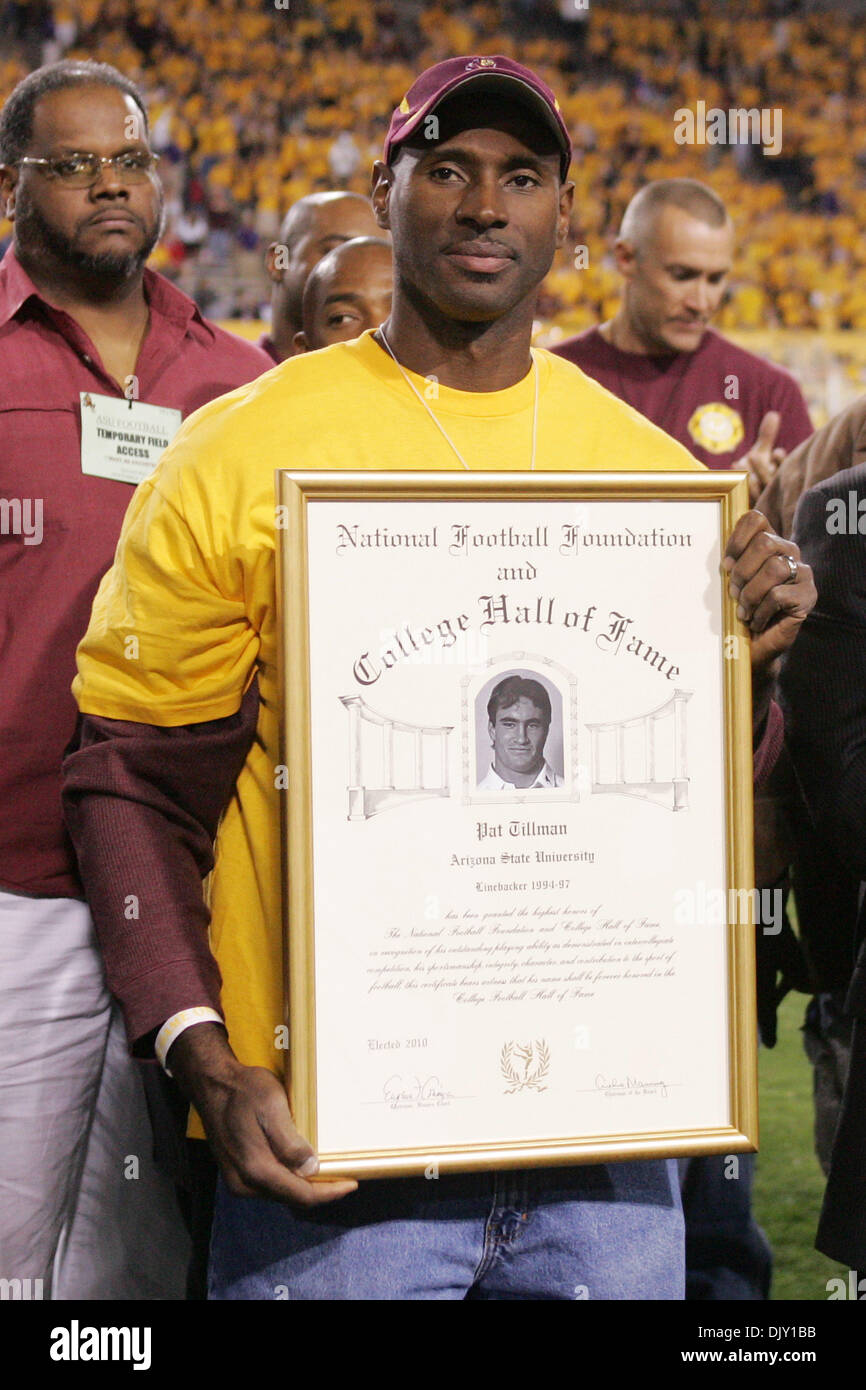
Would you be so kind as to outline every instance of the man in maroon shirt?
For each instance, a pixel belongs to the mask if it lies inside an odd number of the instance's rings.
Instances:
[[[59,767],[77,713],[70,692],[76,644],[87,626],[93,596],[111,558],[134,484],[147,472],[184,417],[209,400],[256,377],[271,365],[264,353],[206,322],[189,299],[144,266],[161,230],[162,199],[141,95],[132,83],[107,65],[66,61],[34,72],[14,89],[0,115],[0,194],[16,236],[0,267],[0,730],[0,1145],[0,1278],[36,1280],[41,1296],[118,1298],[183,1296],[186,1244],[169,1183],[153,1171],[141,1081],[127,1057],[61,814]],[[125,907],[131,919],[138,909],[132,896]]]
[[[733,228],[723,203],[709,187],[688,178],[650,182],[630,200],[615,247],[616,262],[625,282],[622,304],[612,320],[569,340],[554,349],[675,438],[709,468],[747,468],[753,502],[773,476],[783,456],[813,433],[803,395],[791,374],[732,343],[709,327],[725,290],[733,258]],[[724,1158],[704,1157],[681,1163],[687,1244],[687,1297],[691,1299],[765,1299],[769,1294],[772,1252],[750,1213],[754,1156],[740,1155],[736,1183]],[[768,977],[775,998],[776,964],[767,958],[760,978]],[[757,936],[762,959],[780,941]]]
[[[308,195],[294,204],[286,215],[280,233],[280,240],[269,247],[266,256],[266,267],[273,286],[271,304],[271,334],[261,337],[259,344],[276,364],[296,354],[295,335],[303,329],[302,305],[305,285],[312,270],[327,253],[345,242],[360,237],[381,237],[382,233],[375,219],[370,201],[359,194],[340,191],[325,191]]]
[[[692,179],[669,179],[649,183],[629,202],[615,246],[616,263],[624,279],[623,303],[612,319],[553,348],[674,437],[710,469],[749,468],[752,502],[770,480],[782,458],[813,432],[804,397],[793,377],[786,371],[741,348],[708,327],[722,300],[731,268],[733,253],[733,228],[723,203],[711,189]]]

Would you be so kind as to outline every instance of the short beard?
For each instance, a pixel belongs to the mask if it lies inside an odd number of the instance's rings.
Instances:
[[[161,234],[163,206],[160,198],[159,215],[153,228],[138,251],[89,253],[76,247],[71,239],[56,230],[29,199],[19,197],[15,214],[15,228],[16,242],[27,261],[35,263],[47,258],[80,278],[101,286],[106,291],[119,287],[138,276]]]

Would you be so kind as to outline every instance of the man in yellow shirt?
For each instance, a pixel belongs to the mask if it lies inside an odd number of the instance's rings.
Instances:
[[[198,1112],[222,1168],[211,1251],[211,1298],[312,1298],[680,1298],[683,1274],[682,1228],[675,1164],[659,1161],[423,1179],[310,1183],[318,1160],[291,1121],[275,1040],[283,1020],[279,829],[274,469],[679,470],[700,468],[685,450],[574,367],[529,345],[537,290],[567,232],[573,188],[566,180],[571,146],[552,92],[533,73],[505,58],[454,58],[422,73],[392,118],[383,160],[375,165],[373,199],[379,223],[392,231],[395,266],[393,311],[382,329],[293,360],[203,410],[185,425],[128,512],[114,567],[102,584],[80,653],[75,691],[84,717],[77,751],[67,759],[66,806],[113,988],[121,1001],[133,1047],[167,1064]],[[754,512],[739,523],[727,548],[732,587],[754,632],[753,665],[763,671],[788,644],[814,600],[810,572]],[[217,836],[210,893],[212,955],[198,877],[210,870]],[[755,699],[757,724],[763,725],[769,703],[766,683]]]

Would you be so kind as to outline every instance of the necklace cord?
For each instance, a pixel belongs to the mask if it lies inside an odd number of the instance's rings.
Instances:
[[[407,384],[463,466],[468,471],[473,471],[445,429],[396,357],[388,341],[383,328],[379,326],[378,333],[382,342]],[[538,363],[530,346],[530,351],[534,372],[534,399],[530,467],[530,471],[535,470],[539,398],[539,374]]]

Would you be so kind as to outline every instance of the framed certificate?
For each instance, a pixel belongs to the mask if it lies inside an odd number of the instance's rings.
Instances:
[[[322,1177],[401,1175],[748,1150],[756,1147],[755,895],[752,862],[752,747],[749,646],[721,569],[726,539],[749,500],[745,475],[730,473],[377,474],[277,473],[278,593],[281,610],[283,761],[288,770],[284,840],[291,1101],[297,1126],[319,1152]]]

